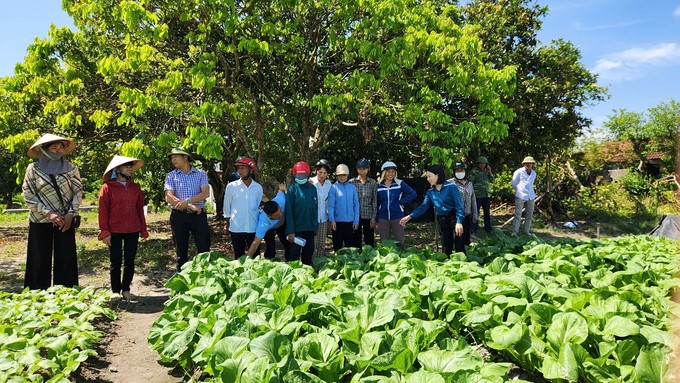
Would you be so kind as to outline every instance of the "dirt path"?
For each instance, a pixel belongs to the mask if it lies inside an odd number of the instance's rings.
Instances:
[[[112,301],[112,307],[118,310],[118,319],[106,325],[106,336],[101,342],[97,350],[99,356],[90,358],[82,364],[77,376],[73,376],[75,382],[134,383],[168,383],[183,382],[181,369],[163,365],[159,361],[156,353],[150,349],[147,343],[147,335],[153,322],[162,312],[164,303],[168,298],[168,290],[158,285],[159,279],[150,278],[145,275],[140,275],[133,281],[132,290],[139,295],[138,301],[133,303],[117,300]]]

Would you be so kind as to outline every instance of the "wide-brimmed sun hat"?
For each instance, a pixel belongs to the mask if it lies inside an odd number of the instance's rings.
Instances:
[[[535,164],[536,162],[532,156],[526,156],[522,162],[522,164],[529,163],[533,163]]]
[[[107,181],[111,179],[111,174],[113,170],[120,166],[129,162],[133,162],[132,172],[133,173],[143,166],[144,162],[142,160],[130,157],[115,155],[108,165],[102,177],[102,181]]]
[[[76,146],[75,142],[71,139],[60,136],[53,134],[48,133],[39,138],[27,151],[28,156],[33,159],[38,159],[41,153],[40,149],[43,145],[56,142],[63,142],[65,147],[62,155],[66,155],[70,153],[74,150]]]
[[[477,163],[481,163],[488,164],[488,160],[485,156],[481,156],[477,159]]]

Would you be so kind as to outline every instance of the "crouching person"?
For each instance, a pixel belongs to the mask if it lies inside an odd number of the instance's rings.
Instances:
[[[287,239],[285,231],[285,214],[284,216],[286,202],[285,185],[281,184],[276,197],[269,201],[265,202],[259,213],[254,239],[249,248],[247,254],[248,257],[252,257],[258,253],[258,249],[263,239],[266,245],[266,249],[264,255],[266,259],[274,259],[276,254],[276,243],[275,236],[278,236],[280,242],[284,248],[284,259],[290,258],[290,244]]]

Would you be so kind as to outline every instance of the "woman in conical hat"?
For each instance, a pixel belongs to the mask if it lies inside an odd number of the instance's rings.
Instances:
[[[70,287],[78,285],[78,274],[75,235],[75,229],[72,224],[73,218],[77,215],[82,199],[82,187],[78,168],[63,157],[75,149],[76,143],[71,139],[53,134],[44,134],[28,150],[27,155],[36,161],[27,167],[22,187],[22,194],[29,209],[29,230],[25,279],[24,286],[33,289],[46,289],[53,284]]]
[[[147,239],[148,235],[145,218],[143,194],[139,185],[132,180],[133,173],[142,167],[143,161],[135,158],[116,155],[108,165],[102,177],[104,183],[100,191],[98,215],[100,232],[98,238],[110,248],[110,278],[112,293],[116,296],[121,295],[126,301],[133,301],[137,298],[130,291],[130,287],[134,273],[134,261],[140,236]],[[124,264],[122,278],[121,277],[121,268]]]

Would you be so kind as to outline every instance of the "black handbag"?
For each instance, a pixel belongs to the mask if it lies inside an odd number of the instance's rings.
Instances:
[[[61,192],[56,180],[56,176],[52,174],[49,175],[51,182],[52,180],[52,185],[56,192],[62,206],[63,208],[64,204],[64,203]],[[81,216],[77,214],[75,214],[71,222],[71,226],[75,229],[79,228],[81,224]],[[68,208],[65,213],[66,215],[72,206],[71,202]]]

